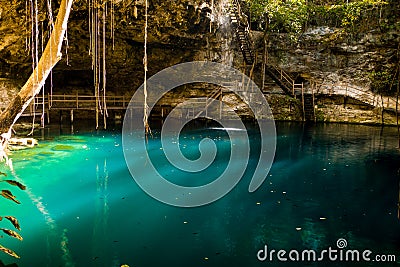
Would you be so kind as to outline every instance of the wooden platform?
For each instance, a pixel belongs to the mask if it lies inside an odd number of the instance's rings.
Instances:
[[[44,97],[40,96],[35,97],[35,100],[25,112],[31,113],[35,110],[43,110],[43,106],[45,110],[96,110],[96,97],[91,95],[81,95],[77,94],[73,95],[48,95]],[[105,100],[106,106],[108,110],[125,110],[129,104],[130,98],[123,96],[104,96]]]

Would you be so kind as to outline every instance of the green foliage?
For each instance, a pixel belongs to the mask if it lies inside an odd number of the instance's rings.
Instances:
[[[272,32],[286,32],[294,36],[298,35],[305,31],[310,23],[317,20],[326,24],[323,26],[332,26],[327,24],[334,24],[335,27],[341,27],[350,30],[357,24],[361,23],[364,14],[370,10],[388,3],[381,0],[362,0],[346,1],[340,0],[322,1],[316,0],[312,1],[308,0],[245,0],[254,21],[267,16],[270,22],[269,29]]]
[[[373,71],[369,76],[371,83],[371,90],[377,93],[385,95],[392,95],[394,92],[394,88],[391,88],[393,80],[393,75],[391,71],[387,70],[383,70],[381,71]]]
[[[360,0],[358,1],[351,2],[344,4],[339,4],[331,5],[328,9],[328,14],[337,15],[340,19],[340,26],[345,28],[349,27],[353,27],[356,23],[360,21],[362,17],[362,13],[372,8],[386,4],[386,2],[379,0]]]
[[[320,109],[315,109],[315,120],[318,122],[324,122],[326,119],[323,111],[319,110]]]
[[[260,17],[267,16],[270,22],[269,26],[269,30],[273,32],[285,32],[290,33],[295,35],[301,32],[304,26],[308,19],[309,15],[309,7],[306,0],[255,0],[246,0],[247,4],[249,5],[249,9],[252,15],[252,19],[255,20],[259,19]]]

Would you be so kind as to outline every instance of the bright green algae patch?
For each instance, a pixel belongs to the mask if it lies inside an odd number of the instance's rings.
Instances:
[[[73,146],[67,145],[57,145],[53,147],[52,146],[52,150],[57,151],[66,151],[73,150],[74,148]]]

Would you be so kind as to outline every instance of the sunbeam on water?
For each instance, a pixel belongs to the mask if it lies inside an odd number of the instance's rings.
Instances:
[[[196,208],[179,208],[166,205],[153,199],[141,190],[131,177],[125,162],[120,133],[105,132],[55,136],[40,142],[37,148],[12,153],[14,174],[1,165],[0,170],[27,186],[27,191],[18,191],[4,183],[3,187],[12,190],[22,204],[18,205],[2,199],[2,215],[12,215],[20,220],[24,241],[20,241],[5,237],[0,240],[2,245],[15,250],[22,258],[16,261],[3,253],[0,258],[5,263],[17,262],[18,266],[120,266],[125,263],[131,266],[250,266],[280,266],[280,262],[258,262],[256,254],[265,245],[273,249],[310,249],[321,250],[334,245],[339,238],[345,238],[352,249],[369,249],[376,253],[397,254],[400,247],[400,223],[397,217],[397,210],[400,158],[395,129],[364,126],[348,125],[320,125],[309,127],[299,124],[277,123],[277,151],[274,163],[266,181],[255,193],[249,193],[247,189],[257,163],[259,139],[257,131],[249,130],[251,149],[250,161],[243,178],[235,188],[223,198],[211,204]],[[207,169],[197,174],[184,172],[168,164],[157,134],[150,138],[147,146],[154,165],[169,181],[188,186],[196,186],[209,183],[225,169],[230,154],[229,137],[222,129],[203,128],[182,133],[178,141],[183,155],[193,160],[199,157],[198,146],[201,138],[208,137],[214,141],[218,150],[215,160]],[[324,262],[323,266],[343,266],[343,263]],[[314,267],[318,263],[308,263]]]

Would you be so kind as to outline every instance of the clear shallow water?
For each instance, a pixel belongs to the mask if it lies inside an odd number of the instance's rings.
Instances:
[[[400,159],[395,129],[364,126],[332,124],[307,127],[301,124],[277,123],[278,140],[275,160],[267,180],[255,193],[248,193],[247,189],[259,155],[253,151],[245,176],[229,194],[215,203],[199,208],[176,208],[158,202],[141,191],[130,175],[122,153],[121,136],[118,132],[78,133],[45,138],[36,149],[16,152],[12,155],[15,171],[12,175],[4,166],[0,170],[21,181],[29,188],[26,192],[4,185],[13,191],[22,204],[18,206],[7,200],[1,200],[2,212],[19,217],[22,229],[23,242],[6,237],[1,239],[1,244],[15,250],[22,257],[19,261],[1,254],[0,259],[7,263],[16,262],[21,266],[118,266],[125,264],[136,266],[281,266],[281,261],[258,262],[256,254],[266,244],[271,249],[308,249],[323,250],[330,246],[336,248],[337,238],[345,238],[350,249],[370,249],[375,254],[396,254],[399,265],[400,255],[400,222],[397,218],[397,211]],[[160,171],[175,182],[187,185],[197,185],[211,182],[211,176],[222,172],[229,154],[229,139],[223,131],[188,130],[180,139],[183,153],[189,157],[198,158],[197,144],[202,136],[214,138],[219,149],[215,165],[205,173],[191,178],[175,169],[166,167],[157,135],[149,141],[151,155]],[[355,266],[358,264],[341,262],[303,263],[295,266]],[[250,131],[252,149],[257,148],[258,141],[256,132]],[[367,266],[363,261],[358,266]],[[393,263],[381,266],[397,265]]]

